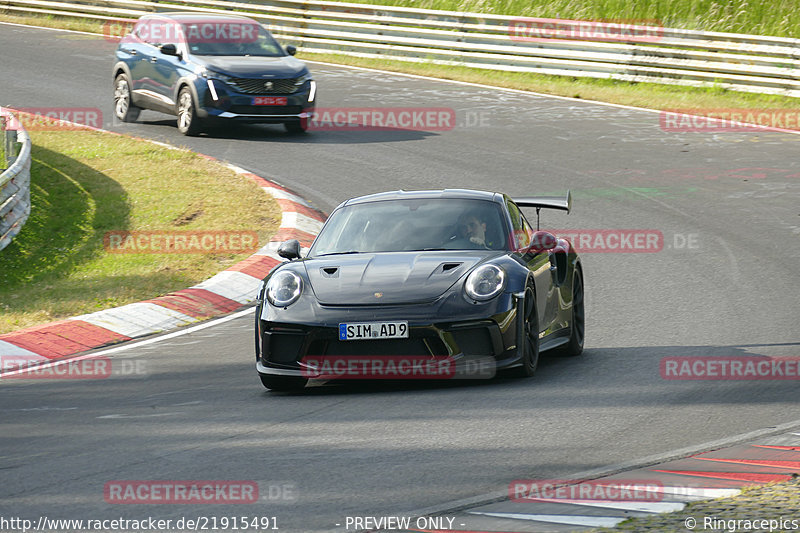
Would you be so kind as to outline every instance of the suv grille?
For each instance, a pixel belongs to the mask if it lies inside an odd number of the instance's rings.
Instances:
[[[286,94],[294,92],[300,88],[296,83],[299,78],[281,79],[264,79],[242,78],[231,78],[229,83],[241,92],[249,94]]]

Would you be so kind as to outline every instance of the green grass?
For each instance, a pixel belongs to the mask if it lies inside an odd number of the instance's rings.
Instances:
[[[32,214],[18,236],[0,254],[0,333],[158,296],[202,281],[250,254],[181,254],[107,253],[102,242],[107,231],[257,230],[260,242],[265,244],[278,227],[280,207],[255,184],[223,166],[183,150],[172,150],[126,137],[87,131],[33,131],[31,182]]]
[[[400,6],[427,9],[474,12],[518,16],[586,20],[609,20],[628,21],[657,20],[665,27],[795,37],[800,33],[800,11],[795,0],[774,0],[767,2],[760,0],[532,0],[359,0],[359,3]]]
[[[360,0],[356,3],[400,6],[427,9],[488,13],[517,16],[588,20],[642,21],[658,21],[665,27],[792,37],[800,36],[800,11],[795,0],[774,0],[767,2],[760,0],[644,0],[633,2],[629,0]],[[55,27],[93,31],[88,27],[100,25],[95,22],[74,21],[66,19],[61,21],[52,17],[36,17],[57,21]],[[19,22],[31,17],[2,15],[2,20]]]

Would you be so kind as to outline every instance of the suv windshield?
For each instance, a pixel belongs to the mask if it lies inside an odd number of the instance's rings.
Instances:
[[[261,25],[250,22],[227,21],[223,22],[195,22],[181,24],[189,51],[195,55],[218,56],[255,56],[278,57],[286,55],[283,49],[273,37]]]
[[[343,207],[334,212],[313,244],[308,256],[363,252],[384,252],[447,249],[489,249],[508,250],[508,233],[499,204],[490,201],[466,199],[403,199],[371,202]]]

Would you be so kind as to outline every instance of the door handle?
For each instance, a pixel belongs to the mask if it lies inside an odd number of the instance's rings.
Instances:
[[[158,59],[156,56],[154,56],[150,58],[150,63],[154,63],[153,64],[157,63]]]

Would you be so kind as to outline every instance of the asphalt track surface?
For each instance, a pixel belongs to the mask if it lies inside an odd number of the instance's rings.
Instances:
[[[514,195],[574,191],[574,213],[543,213],[543,226],[552,228],[645,229],[663,232],[664,249],[656,253],[583,253],[588,316],[586,353],[575,359],[544,358],[535,378],[448,383],[319,384],[295,395],[263,391],[254,370],[252,314],[111,355],[116,365],[139,363],[142,374],[84,381],[5,381],[0,386],[0,516],[97,519],[125,517],[276,516],[282,532],[332,531],[350,515],[394,515],[504,488],[511,480],[555,478],[797,420],[797,381],[678,381],[662,379],[658,364],[666,356],[800,355],[798,265],[800,258],[800,136],[777,132],[739,133],[665,132],[656,113],[329,66],[311,66],[319,84],[319,107],[452,107],[459,121],[454,130],[438,132],[321,132],[292,137],[276,126],[236,126],[194,139],[178,135],[173,118],[145,111],[136,125],[112,123],[110,68],[115,44],[84,35],[0,25],[0,105],[19,107],[98,107],[109,129],[185,146],[228,161],[287,186],[327,212],[347,197],[381,190],[456,187],[499,190]],[[113,480],[253,480],[266,496],[270,485],[291,484],[294,497],[252,505],[119,505],[104,502],[103,485]]]

